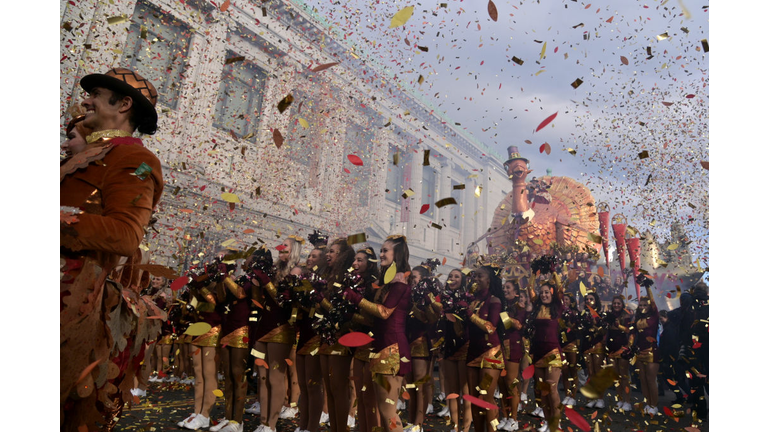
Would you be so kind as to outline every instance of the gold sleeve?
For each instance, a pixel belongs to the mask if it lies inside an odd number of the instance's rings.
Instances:
[[[332,306],[329,300],[327,299],[323,299],[320,304],[325,310],[331,310],[332,308]]]
[[[217,303],[215,295],[206,287],[200,289],[200,293],[201,295],[205,300],[207,302],[215,305]]]
[[[223,282],[227,289],[238,299],[242,299],[246,297],[246,294],[244,289],[230,278],[231,277],[226,277]]]
[[[473,314],[470,318],[470,321],[482,329],[486,331],[490,334],[496,330],[496,327],[489,322],[480,318],[477,314]]]
[[[353,322],[363,325],[368,326],[372,326],[373,324],[373,319],[366,315],[358,313],[355,313],[352,318]]]
[[[372,316],[380,318],[385,320],[389,318],[393,312],[394,312],[395,308],[387,308],[380,304],[375,303],[367,300],[366,299],[362,299],[359,305],[360,309]]]
[[[412,315],[417,319],[423,323],[427,323],[429,321],[428,320],[425,313],[419,309],[414,305],[413,304],[411,311]]]
[[[276,300],[277,298],[277,290],[273,283],[270,281],[263,287],[266,291],[272,298]]]

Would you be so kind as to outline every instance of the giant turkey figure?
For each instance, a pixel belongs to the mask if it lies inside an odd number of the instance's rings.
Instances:
[[[487,241],[490,254],[514,251],[517,239],[528,247],[534,255],[551,254],[550,245],[555,242],[561,246],[577,245],[581,251],[587,247],[599,250],[601,245],[590,240],[588,233],[598,234],[599,224],[593,197],[585,186],[570,178],[546,176],[526,182],[527,175],[532,172],[528,167],[528,160],[521,156],[516,146],[509,146],[509,158],[504,164],[512,184],[512,190],[501,202],[495,211]]]

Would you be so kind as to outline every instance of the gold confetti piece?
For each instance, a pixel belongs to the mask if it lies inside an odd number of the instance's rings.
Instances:
[[[129,17],[127,15],[123,14],[124,15],[115,16],[107,18],[107,21],[108,25],[113,25],[123,23],[129,21]]]
[[[238,197],[237,195],[230,193],[223,193],[222,192],[221,197],[224,201],[231,203],[239,203],[241,202]]]
[[[586,297],[587,293],[587,289],[586,287],[582,281],[580,281],[579,284],[580,294],[581,292],[582,296]]]
[[[435,203],[436,208],[441,208],[444,206],[450,205],[457,204],[456,200],[452,197],[448,197],[440,200]]]
[[[666,39],[670,37],[669,36],[667,32],[664,33],[656,36],[657,40],[661,41]]]
[[[540,60],[544,59],[547,45],[546,41],[545,43],[544,41],[543,46],[540,55]]]
[[[244,56],[237,56],[225,60],[225,64],[230,64],[246,60]]]
[[[568,148],[567,150],[570,154],[575,155],[576,155],[576,150],[571,148]]]
[[[145,39],[146,39],[148,34],[148,30],[146,26],[142,25],[140,27],[140,38]]]
[[[667,248],[667,250],[676,250],[680,245],[677,243],[676,243],[669,245]]]
[[[204,334],[211,330],[211,325],[207,323],[203,322],[198,322],[190,325],[184,333],[185,334],[193,336],[199,336]]]
[[[394,28],[402,26],[410,19],[413,13],[414,6],[407,6],[399,11],[392,17],[389,28]]]
[[[464,184],[460,184],[458,185],[454,185],[453,188],[455,190],[463,190],[465,189],[465,185]]]
[[[638,154],[638,156],[640,159],[644,159],[649,157],[648,151],[646,150],[645,150]]]
[[[705,53],[709,51],[709,48],[707,39],[702,39],[701,41],[702,45],[702,49],[703,47]]]
[[[537,76],[546,71],[545,69],[542,69],[538,71],[533,75],[536,76]]]
[[[393,164],[397,166],[399,162],[399,152],[395,152],[393,156]]]
[[[387,270],[384,276],[383,281],[385,285],[389,283],[395,278],[397,271],[395,263],[393,262]]]
[[[578,88],[583,82],[582,80],[577,78],[571,85],[574,89]]]
[[[590,232],[590,233],[586,234],[588,235],[588,239],[594,243],[596,243],[601,244],[603,241],[602,237],[600,235],[596,234]]]
[[[252,355],[258,359],[265,359],[265,353],[263,353],[259,351],[254,348],[254,349],[251,350],[251,355]]]
[[[434,228],[441,230],[442,228],[442,226],[433,222],[432,221],[431,226]]]
[[[365,233],[359,233],[348,236],[347,241],[349,245],[352,245],[365,242],[367,238]]]
[[[480,185],[478,185],[475,190],[474,193],[475,196],[479,198],[481,194],[482,190],[482,186]]]
[[[512,61],[518,64],[519,65],[523,65],[524,61],[520,59],[515,56],[513,56]]]
[[[420,85],[423,84],[424,80],[424,77],[421,75],[419,75],[418,82]]]
[[[416,193],[410,188],[407,190],[403,192],[402,197],[406,199],[414,195]]]
[[[430,150],[426,150],[425,149],[424,154],[423,166],[429,166],[430,164],[429,160]]]
[[[294,99],[292,95],[293,94],[289,94],[286,96],[279,102],[278,103],[277,107],[280,113],[283,113],[292,103]]]
[[[219,389],[216,389],[211,392],[217,397],[222,397],[224,396],[223,392]]]
[[[298,120],[300,124],[304,129],[308,129],[309,127],[309,123],[305,120],[306,119],[300,118]]]
[[[539,245],[543,245],[543,241],[541,239],[535,238],[537,239],[533,239],[533,243]]]

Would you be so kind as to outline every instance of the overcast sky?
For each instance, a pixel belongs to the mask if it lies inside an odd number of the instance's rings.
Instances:
[[[708,172],[700,162],[709,160],[709,57],[701,40],[709,38],[709,2],[688,0],[627,1],[494,1],[499,20],[491,20],[486,1],[386,1],[352,0],[339,2],[306,2],[368,62],[387,70],[382,74],[410,88],[486,145],[506,157],[506,147],[516,144],[530,161],[534,176],[543,176],[549,167],[555,175],[572,176],[588,186],[597,200],[610,203],[613,213],[622,212],[634,227],[650,230],[663,240],[672,221],[684,221],[694,237],[693,253],[708,256]],[[406,6],[414,6],[412,17],[402,27],[390,28],[392,16]],[[555,120],[537,133],[535,129],[543,120],[557,112]],[[551,154],[540,153],[540,146],[549,143]],[[578,78],[582,82],[576,89],[572,85]]]

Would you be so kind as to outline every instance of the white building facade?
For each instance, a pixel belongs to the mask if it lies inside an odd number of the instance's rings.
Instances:
[[[389,234],[407,235],[413,266],[429,258],[446,259],[440,273],[461,266],[467,246],[488,231],[495,207],[512,187],[502,167],[503,159],[407,89],[397,87],[383,72],[372,68],[303,3],[285,0],[264,2],[232,1],[217,7],[205,0],[124,0],[112,2],[86,0],[75,2],[61,1],[61,123],[67,124],[66,108],[82,100],[79,78],[91,73],[103,73],[113,67],[129,67],[152,81],[159,91],[157,135],[142,137],[145,146],[156,153],[163,165],[166,186],[154,229],[149,231],[146,242],[155,262],[180,270],[221,247],[245,248],[257,244],[278,245],[286,235],[305,237],[315,229],[334,237],[365,233],[367,243],[377,250]],[[453,197],[458,204],[436,208],[438,200]],[[338,63],[317,73],[311,69],[333,63]]]

